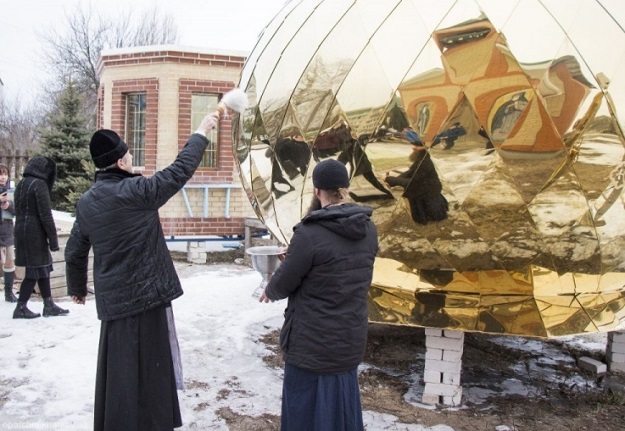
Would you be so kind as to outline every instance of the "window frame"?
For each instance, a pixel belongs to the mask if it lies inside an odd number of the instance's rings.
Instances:
[[[145,167],[146,159],[146,145],[147,123],[147,92],[143,91],[129,92],[124,94],[125,113],[124,118],[124,139],[128,146],[130,151],[133,156],[133,163],[137,168],[141,168]],[[138,97],[139,99],[138,103],[131,104],[131,98]],[[138,110],[131,109],[134,104],[139,106]],[[129,118],[132,114],[133,118]]]
[[[190,123],[190,128],[189,133],[193,133],[198,128],[201,121],[207,114],[214,112],[220,99],[220,94],[209,92],[191,92]],[[220,128],[218,124],[207,136],[209,143],[204,153],[199,168],[215,169],[219,169]],[[215,98],[208,103],[195,99],[200,98]],[[205,104],[205,108],[197,110],[197,104]]]

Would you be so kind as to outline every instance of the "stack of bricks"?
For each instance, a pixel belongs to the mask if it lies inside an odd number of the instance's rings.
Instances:
[[[608,332],[607,355],[608,367],[611,372],[625,372],[625,331]]]
[[[464,332],[457,331],[426,328],[426,355],[424,375],[425,387],[422,402],[426,404],[440,404],[450,406],[459,406],[462,401],[461,373]]]
[[[197,264],[205,264],[207,261],[207,253],[206,248],[204,242],[196,241],[189,241],[187,244],[187,261]]]

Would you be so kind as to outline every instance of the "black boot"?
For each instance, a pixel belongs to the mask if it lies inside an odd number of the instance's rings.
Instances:
[[[13,288],[15,272],[13,271],[10,272],[4,271],[4,280],[5,300],[6,302],[15,303],[17,302],[17,299],[13,292]]]
[[[17,306],[13,314],[13,319],[29,319],[36,318],[42,316],[38,313],[35,313],[28,309],[27,307],[27,303],[18,301]]]
[[[44,300],[43,317],[56,316],[65,315],[69,313],[69,310],[62,308],[58,306],[53,302],[52,297],[42,299]]]

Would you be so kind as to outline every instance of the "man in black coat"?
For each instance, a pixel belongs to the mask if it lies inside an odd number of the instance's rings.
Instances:
[[[413,163],[408,170],[396,176],[387,175],[384,181],[392,187],[398,186],[404,188],[403,196],[409,201],[413,221],[420,224],[426,224],[430,222],[447,219],[449,207],[448,202],[442,193],[442,185],[428,151],[420,140],[413,136],[417,135],[404,130],[403,134],[412,145],[412,152],[409,157],[409,161]]]
[[[279,339],[285,362],[285,369],[282,398],[282,431],[297,431],[305,429],[362,431],[363,423],[357,374],[358,365],[362,362],[366,345],[368,317],[367,298],[373,274],[373,265],[378,249],[377,228],[371,220],[372,208],[346,202],[349,180],[345,165],[333,159],[327,159],[316,165],[312,175],[315,197],[311,210],[295,228],[284,261],[273,275],[259,301],[266,302],[288,298],[285,320]]]
[[[132,156],[123,140],[113,130],[98,130],[89,142],[91,155],[97,169],[94,185],[80,198],[76,208],[76,218],[65,251],[68,292],[76,303],[84,303],[87,295],[87,275],[89,252],[93,248],[95,297],[98,318],[102,320],[97,368],[94,416],[94,430],[99,431],[130,431],[169,430],[182,425],[176,389],[182,386],[181,368],[174,366],[179,365],[178,346],[174,331],[171,301],[181,296],[183,292],[166,244],[159,217],[159,209],[186,184],[199,165],[209,142],[205,135],[218,123],[216,113],[206,116],[172,164],[148,178],[133,173]]]

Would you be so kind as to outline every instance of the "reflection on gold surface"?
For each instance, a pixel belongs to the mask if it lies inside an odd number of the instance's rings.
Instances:
[[[243,184],[258,215],[279,240],[288,245],[293,227],[306,211],[312,195],[310,175],[316,163],[329,157],[340,161],[348,167],[352,200],[372,207],[380,244],[370,296],[370,320],[381,322],[544,337],[625,328],[625,196],[625,138],[623,134],[625,97],[625,32],[610,13],[613,7],[582,1],[573,9],[557,2],[509,2],[397,0],[387,2],[304,0],[288,3],[266,29],[245,66],[241,82],[250,99],[250,107],[234,126],[234,149]]]
[[[388,259],[377,259],[375,269],[375,274],[370,293],[370,318],[374,321],[399,324],[540,337],[554,337],[568,334],[594,332],[601,330],[615,330],[625,316],[625,292],[621,290],[610,294],[587,293],[598,285],[599,276],[580,274],[559,276],[554,272],[533,265],[527,273],[480,271],[460,273],[450,271],[412,271],[399,263]],[[619,280],[622,288],[622,275],[612,279]],[[396,284],[387,284],[385,280],[395,280]],[[605,278],[612,278],[613,274],[606,274]]]

